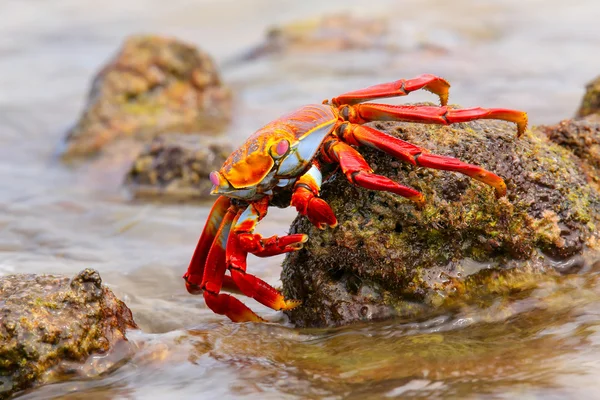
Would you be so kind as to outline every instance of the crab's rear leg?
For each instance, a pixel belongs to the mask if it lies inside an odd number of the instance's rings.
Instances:
[[[301,302],[294,300],[286,300],[280,292],[261,279],[246,272],[248,250],[248,245],[242,242],[249,240],[255,240],[256,236],[261,236],[253,233],[254,228],[263,215],[260,209],[260,203],[257,208],[250,204],[244,211],[240,212],[234,221],[232,231],[227,242],[226,264],[236,285],[244,295],[253,298],[262,304],[274,310],[287,310],[298,306]],[[300,249],[303,243],[307,240],[307,236],[303,234],[297,234],[280,237],[275,236],[268,239],[258,239],[259,243],[251,247],[253,254],[263,257],[294,251]]]
[[[503,179],[493,173],[475,165],[465,163],[455,158],[433,154],[429,154],[427,150],[369,127],[355,124],[345,123],[338,128],[338,134],[347,142],[353,145],[366,145],[383,151],[395,157],[414,165],[429,168],[459,172],[491,186],[495,189],[496,197],[503,197],[506,193],[506,185]]]
[[[409,187],[401,185],[386,177],[380,175],[374,174],[371,168],[360,153],[359,153],[349,145],[334,138],[329,138],[323,145],[325,158],[338,163],[346,177],[350,182],[367,189],[391,192],[407,198],[421,206],[425,204],[424,196],[419,192]]]
[[[346,118],[349,122],[361,124],[367,122],[379,120],[399,121],[447,125],[457,123],[485,119],[494,119],[517,123],[517,135],[519,136],[523,134],[527,126],[528,120],[527,113],[520,111],[508,109],[492,108],[482,108],[478,107],[461,109],[452,109],[445,106],[441,107],[429,106],[396,105],[378,104],[368,103],[370,104],[358,104],[353,106],[341,107],[340,114]]]
[[[402,79],[397,81],[375,85],[367,88],[346,93],[338,96],[324,103],[330,103],[337,107],[344,104],[351,105],[375,99],[391,97],[404,96],[413,91],[423,89],[438,95],[442,106],[447,104],[450,84],[442,78],[429,74],[424,74],[412,79]]]
[[[318,163],[315,159],[310,169],[296,181],[290,205],[294,206],[301,215],[305,215],[313,225],[320,229],[324,229],[328,226],[334,228],[337,224],[337,220],[330,206],[323,200],[318,197],[322,181],[322,175]]]

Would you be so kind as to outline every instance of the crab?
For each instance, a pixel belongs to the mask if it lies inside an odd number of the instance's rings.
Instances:
[[[495,108],[448,108],[447,103],[450,84],[444,79],[430,74],[424,74],[412,79],[403,79],[346,93],[320,104],[306,105],[269,123],[250,136],[244,144],[230,155],[220,170],[211,172],[212,194],[218,194],[184,277],[189,294],[203,294],[206,305],[215,313],[226,316],[234,322],[264,321],[241,301],[221,290],[245,295],[274,310],[290,310],[300,305],[300,301],[286,298],[276,289],[261,279],[247,272],[247,255],[251,253],[259,257],[267,257],[299,250],[308,239],[307,234],[292,234],[265,238],[254,232],[258,222],[264,218],[270,205],[283,208],[291,205],[319,229],[335,228],[338,222],[332,209],[319,195],[324,168],[331,165],[338,166],[350,183],[370,190],[387,191],[406,198],[422,208],[425,197],[418,191],[375,173],[355,147],[368,146],[382,151],[414,166],[458,172],[491,186],[497,198],[506,195],[506,185],[501,177],[478,166],[465,163],[455,158],[430,153],[425,149],[386,134],[363,124],[372,121],[400,121],[445,125],[482,119],[498,119],[516,123],[519,137],[527,128],[527,113],[515,110]],[[364,103],[374,99],[403,96],[421,88],[438,95],[442,106],[396,105]]]

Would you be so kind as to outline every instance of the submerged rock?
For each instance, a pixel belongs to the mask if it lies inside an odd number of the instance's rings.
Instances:
[[[586,87],[586,91],[579,109],[578,110],[576,116],[579,117],[584,117],[593,114],[600,114],[600,76],[594,80],[589,83]]]
[[[528,132],[520,139],[516,138],[514,125],[496,121],[477,121],[448,127],[391,122],[376,122],[372,126],[438,154],[455,157],[470,163],[480,165],[504,178],[509,189],[506,197],[495,199],[493,189],[461,174],[409,166],[377,150],[361,148],[361,152],[377,173],[417,189],[424,193],[428,204],[420,211],[410,201],[390,193],[371,191],[349,184],[343,174],[338,173],[322,186],[322,198],[331,205],[339,220],[338,228],[319,231],[303,217],[295,218],[291,233],[309,233],[309,239],[302,250],[287,255],[281,276],[286,297],[302,300],[304,304],[288,313],[292,322],[300,326],[329,326],[396,316],[416,316],[465,304],[489,305],[499,296],[532,289],[544,278],[560,272],[573,272],[586,267],[586,251],[597,248],[597,228],[599,220],[600,196],[586,181],[586,176],[579,167],[581,161],[568,150],[550,141],[539,132]]]
[[[117,299],[109,289],[103,286],[98,272],[87,268],[72,279],[62,276],[25,274],[0,277],[0,400],[16,392],[27,388],[70,378],[93,377],[105,373],[132,355],[133,351],[125,336],[126,329],[137,329],[130,310],[124,303]]]
[[[67,134],[64,157],[97,153],[108,143],[120,137],[153,137],[164,132],[197,132],[203,129],[219,127],[230,120],[232,98],[230,90],[222,83],[215,65],[210,56],[190,45],[174,39],[151,35],[147,36],[133,36],[126,41],[116,56],[100,72],[94,79],[86,107],[80,119]]]
[[[136,159],[126,178],[126,185],[137,198],[159,198],[163,200],[179,200],[204,199],[209,196],[212,185],[208,177],[211,171],[218,170],[233,150],[232,146],[226,141],[206,138],[200,135],[175,135],[171,134],[158,136]]]

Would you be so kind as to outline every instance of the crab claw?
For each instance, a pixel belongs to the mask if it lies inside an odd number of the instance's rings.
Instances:
[[[323,230],[328,227],[335,228],[338,223],[337,219],[333,211],[327,202],[320,198],[312,198],[308,205],[307,209],[306,214],[310,222],[318,228],[318,229]]]
[[[308,235],[304,234],[295,234],[283,236],[273,236],[268,238],[264,238],[258,234],[242,233],[238,235],[240,246],[246,251],[260,257],[268,257],[293,251],[300,250],[308,239]]]
[[[333,211],[327,202],[317,196],[319,192],[321,181],[321,175],[316,165],[313,165],[310,171],[302,177],[299,182],[294,188],[294,192],[292,196],[291,205],[295,207],[299,213],[306,216],[313,225],[322,230],[328,226],[334,229],[337,225],[337,220]]]

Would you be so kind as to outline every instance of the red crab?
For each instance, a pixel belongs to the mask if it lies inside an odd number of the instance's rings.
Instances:
[[[319,104],[305,106],[268,124],[256,132],[238,149],[231,154],[221,169],[210,174],[214,194],[220,194],[213,207],[184,278],[188,292],[203,295],[209,309],[234,321],[263,321],[260,317],[232,295],[220,293],[222,289],[243,294],[275,310],[291,309],[299,305],[299,301],[285,299],[280,292],[259,278],[246,272],[246,260],[248,252],[263,258],[300,249],[308,237],[304,233],[264,238],[254,232],[255,226],[266,215],[269,205],[281,207],[293,206],[320,229],[337,226],[336,217],[328,204],[318,197],[322,180],[321,165],[336,163],[350,182],[367,189],[388,191],[407,198],[421,206],[425,201],[422,193],[374,173],[354,146],[371,146],[416,166],[459,172],[494,187],[497,198],[506,194],[506,186],[502,178],[478,166],[467,164],[455,158],[431,154],[424,149],[361,124],[379,120],[403,121],[444,125],[481,119],[498,119],[516,123],[519,136],[527,127],[527,114],[516,110],[475,108],[453,109],[446,107],[450,83],[436,76],[425,74],[412,79],[381,84],[344,94]],[[441,106],[421,106],[363,103],[370,100],[405,95],[420,88],[439,95]]]

